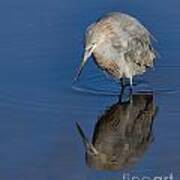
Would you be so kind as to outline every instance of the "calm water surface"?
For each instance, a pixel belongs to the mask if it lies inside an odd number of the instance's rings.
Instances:
[[[0,180],[57,180],[61,179],[72,180],[86,179],[91,180],[121,180],[123,172],[129,173],[140,176],[145,175],[155,176],[159,175],[164,176],[174,173],[174,179],[180,179],[180,135],[179,131],[180,125],[180,83],[179,79],[180,73],[179,49],[180,45],[180,2],[176,0],[145,1],[141,0],[132,1],[128,0],[89,0],[85,1],[61,0],[33,0],[29,1],[25,0],[9,1],[2,0],[0,4],[0,20],[1,24],[0,33],[0,111]],[[79,63],[82,52],[82,41],[85,27],[97,18],[108,11],[118,11],[127,12],[141,20],[152,33],[158,41],[155,46],[161,57],[157,62],[155,70],[148,72],[142,79],[138,80],[140,89],[150,89],[154,91],[153,100],[148,106],[144,107],[146,99],[142,100],[142,105],[127,106],[125,113],[130,114],[140,107],[141,111],[150,112],[148,117],[144,118],[145,124],[139,125],[144,131],[135,137],[131,135],[136,132],[136,126],[126,138],[126,127],[133,127],[131,122],[129,126],[120,124],[120,132],[116,137],[124,136],[119,147],[123,150],[123,147],[133,151],[128,157],[134,159],[135,163],[127,169],[115,172],[98,170],[86,166],[85,159],[85,150],[75,125],[76,120],[90,139],[95,131],[101,142],[106,138],[102,131],[94,130],[96,123],[108,109],[117,103],[117,84],[107,79],[100,72],[91,61],[85,69],[76,90],[72,87],[72,81],[76,68]],[[122,114],[121,120],[125,120],[121,109],[123,105],[119,105],[113,112]],[[157,107],[158,111],[155,117],[151,116],[155,113],[153,107]],[[127,154],[121,155],[121,163]],[[146,138],[139,143],[140,137]],[[110,138],[112,134],[106,137]],[[121,130],[123,126],[125,130]]]

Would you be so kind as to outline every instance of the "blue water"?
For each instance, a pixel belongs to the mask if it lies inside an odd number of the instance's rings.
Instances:
[[[86,92],[90,89],[103,90],[108,93],[113,91],[117,92],[117,86],[110,82],[100,81],[99,72],[91,61],[83,73],[78,86],[84,90],[82,92],[72,89],[72,81],[82,53],[84,32],[87,26],[101,15],[111,11],[120,11],[131,14],[140,20],[152,33],[159,42],[154,44],[161,57],[156,64],[155,70],[151,71],[143,78],[143,82],[156,91],[155,96],[155,102],[159,109],[153,127],[154,140],[142,157],[129,171],[137,175],[148,175],[152,176],[174,174],[175,179],[179,179],[180,169],[180,145],[179,141],[180,115],[180,83],[179,79],[180,63],[179,59],[180,35],[180,2],[176,0],[150,1],[138,0],[134,1],[126,0],[117,1],[109,0],[100,1],[94,0],[65,1],[55,0],[33,0],[29,1],[25,0],[9,1],[2,0],[0,4],[0,98],[0,180],[49,180],[64,179],[71,180],[88,179],[121,180],[123,171],[111,172],[97,171],[86,166],[84,154],[84,149],[75,125],[75,121],[79,121],[89,138],[92,136],[94,126],[98,118],[106,109],[117,101],[118,96],[98,95]]]

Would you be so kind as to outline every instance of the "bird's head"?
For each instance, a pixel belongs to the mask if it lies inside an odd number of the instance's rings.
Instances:
[[[87,61],[92,55],[93,53],[99,45],[103,42],[104,36],[104,34],[103,33],[98,30],[100,29],[98,29],[96,24],[91,24],[93,25],[90,25],[87,29],[85,36],[85,40],[84,51],[81,63],[76,76],[75,81],[77,81],[81,73],[83,68]]]

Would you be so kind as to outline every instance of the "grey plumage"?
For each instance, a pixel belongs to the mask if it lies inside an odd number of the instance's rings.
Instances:
[[[84,65],[89,57],[92,55],[94,56],[94,60],[98,67],[114,77],[119,79],[124,78],[130,78],[130,83],[132,86],[132,80],[133,76],[143,74],[148,67],[152,67],[154,63],[155,56],[155,52],[152,46],[151,41],[151,35],[143,25],[139,21],[132,17],[126,14],[115,12],[116,13],[111,13],[104,16],[88,27],[85,36],[85,49],[84,58],[82,61],[80,69],[77,78],[78,78]]]
[[[86,146],[86,161],[89,167],[92,167],[101,170],[118,170],[126,168],[131,166],[138,161],[138,160],[144,153],[152,141],[153,137],[152,132],[152,127],[154,118],[157,111],[157,108],[154,103],[153,98],[153,95],[133,95],[132,99],[130,103],[118,103],[111,106],[98,120],[94,130],[92,143],[87,143],[92,145],[90,146]]]

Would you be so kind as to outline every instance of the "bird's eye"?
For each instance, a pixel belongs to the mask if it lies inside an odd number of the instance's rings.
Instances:
[[[85,49],[87,50],[85,51],[89,51],[90,52],[92,48],[93,47],[89,47]]]
[[[96,44],[97,43],[90,43],[92,44],[88,47],[86,47],[86,51],[90,51],[89,52],[93,49]]]
[[[90,52],[93,48],[93,44],[92,46],[88,47],[86,50]]]

